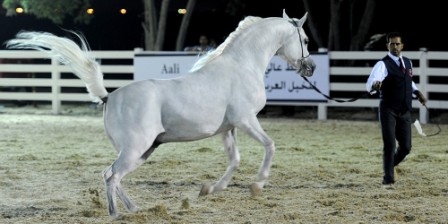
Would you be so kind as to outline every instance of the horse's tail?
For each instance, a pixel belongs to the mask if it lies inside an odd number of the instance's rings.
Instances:
[[[93,102],[97,102],[100,103],[105,102],[108,92],[104,86],[103,77],[100,67],[91,53],[87,42],[84,37],[74,32],[70,31],[80,39],[81,45],[80,46],[70,39],[56,36],[50,33],[42,32],[22,32],[17,33],[16,38],[8,41],[7,40],[6,47],[14,49],[32,49],[46,52],[50,57],[55,58],[64,65],[70,66],[72,72],[84,82],[91,98]]]

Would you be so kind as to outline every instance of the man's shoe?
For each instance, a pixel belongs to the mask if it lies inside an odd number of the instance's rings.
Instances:
[[[395,188],[393,184],[383,184],[383,188],[387,190],[394,190]]]
[[[384,189],[388,190],[392,190],[394,189],[394,185],[395,181],[389,182],[385,182],[383,179],[382,185]]]

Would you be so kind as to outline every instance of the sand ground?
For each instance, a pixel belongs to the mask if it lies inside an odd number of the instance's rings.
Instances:
[[[431,137],[421,137],[413,130],[413,150],[406,160],[397,168],[398,178],[394,190],[382,189],[381,136],[374,113],[345,115],[360,117],[352,120],[332,117],[326,121],[319,121],[313,118],[313,112],[299,110],[291,117],[277,116],[276,111],[268,111],[260,115],[260,121],[265,130],[275,141],[277,149],[268,181],[260,196],[251,196],[248,187],[255,179],[264,151],[262,146],[242,132],[238,132],[238,145],[241,155],[241,163],[228,188],[216,194],[198,197],[199,191],[204,184],[212,184],[220,178],[227,166],[227,159],[219,136],[193,142],[164,144],[159,147],[143,165],[123,179],[122,184],[141,210],[136,213],[127,213],[120,201],[119,208],[124,217],[120,220],[113,221],[108,216],[104,187],[101,172],[116,159],[116,153],[105,134],[100,110],[86,106],[66,107],[61,115],[52,115],[46,107],[3,108],[0,113],[0,223],[196,223],[407,223],[447,223],[448,193],[448,169],[447,124],[441,124],[442,133]],[[422,126],[427,133],[438,131],[435,124],[427,124]]]

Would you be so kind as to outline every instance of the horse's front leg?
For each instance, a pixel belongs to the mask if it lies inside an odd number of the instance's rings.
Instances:
[[[269,175],[270,169],[275,152],[275,146],[274,142],[265,132],[261,126],[257,118],[253,117],[253,118],[248,120],[246,123],[242,123],[241,129],[245,130],[250,136],[259,142],[264,146],[265,150],[264,158],[261,164],[258,174],[258,181],[250,185],[251,194],[254,196],[259,194],[264,186],[267,179]]]
[[[224,147],[229,159],[229,164],[226,171],[219,181],[213,186],[208,184],[204,185],[200,192],[199,196],[210,194],[221,191],[227,187],[231,179],[233,172],[238,168],[240,161],[240,157],[238,149],[236,146],[236,130],[235,128],[231,130],[223,133],[223,139]]]
[[[269,175],[270,169],[275,151],[275,148],[274,143],[271,139],[271,141],[266,141],[269,143],[264,143],[265,151],[265,153],[264,158],[259,170],[258,175],[258,181],[250,185],[250,190],[252,195],[255,196],[259,194],[264,186],[267,179]]]

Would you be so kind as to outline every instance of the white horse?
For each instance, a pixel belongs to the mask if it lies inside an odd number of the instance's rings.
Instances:
[[[265,147],[264,158],[259,169],[257,181],[250,186],[252,194],[258,194],[264,186],[268,177],[275,150],[274,142],[264,131],[257,118],[257,113],[265,106],[266,98],[264,79],[265,70],[271,59],[276,53],[297,69],[302,76],[311,76],[316,68],[307,49],[308,38],[302,27],[306,19],[306,13],[301,19],[289,18],[283,10],[283,18],[263,18],[250,16],[241,21],[235,31],[215,50],[201,57],[187,75],[167,80],[147,80],[134,82],[108,93],[103,83],[103,75],[98,64],[92,55],[84,38],[80,36],[81,48],[74,42],[68,39],[41,32],[19,32],[16,38],[7,42],[8,47],[18,49],[34,49],[47,52],[52,57],[58,58],[61,63],[68,65],[77,76],[85,82],[88,91],[94,102],[104,103],[104,124],[107,135],[118,153],[118,157],[103,173],[106,189],[110,216],[116,218],[120,216],[117,210],[116,199],[117,194],[129,212],[137,212],[137,207],[123,189],[120,183],[123,177],[141,165],[161,143],[191,141],[222,134],[225,150],[229,159],[229,164],[223,176],[213,185],[205,184],[199,194],[204,195],[219,192],[227,187],[234,171],[239,166],[240,156],[236,144],[236,128],[241,129]]]

